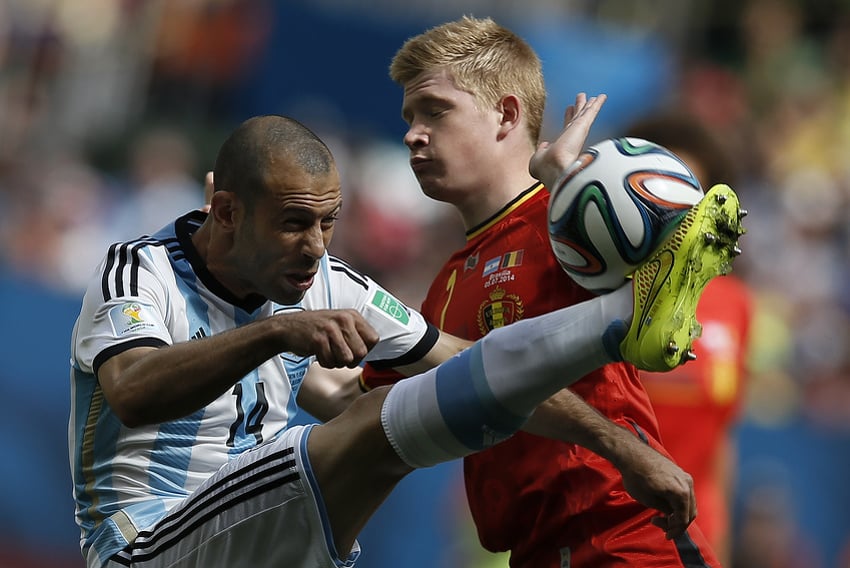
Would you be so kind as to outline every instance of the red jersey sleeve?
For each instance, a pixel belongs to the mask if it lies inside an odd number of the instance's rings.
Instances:
[[[376,369],[368,362],[364,367],[360,377],[360,388],[365,392],[381,386],[390,385],[406,377],[393,369]]]

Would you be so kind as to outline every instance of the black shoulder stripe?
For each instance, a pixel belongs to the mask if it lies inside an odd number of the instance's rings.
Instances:
[[[131,259],[130,286],[130,296],[137,296],[139,292],[138,287],[138,280],[140,267],[139,250],[148,243],[141,242],[133,246],[130,250]]]
[[[138,251],[145,246],[162,244],[161,242],[146,236],[137,240],[111,245],[107,255],[107,261],[102,274],[102,289],[104,301],[110,300],[114,296],[125,296],[124,272],[129,263],[130,270],[129,281],[130,294],[138,295],[138,277],[140,264]],[[113,289],[110,284],[115,285]]]
[[[102,277],[102,292],[104,301],[109,301],[111,298],[111,294],[109,284],[109,276],[115,263],[115,252],[120,243],[116,243],[111,245],[108,251],[106,264],[103,270]]]
[[[423,336],[412,349],[402,356],[392,359],[378,360],[370,361],[370,364],[376,369],[382,370],[395,368],[411,364],[421,360],[432,349],[439,339],[439,331],[435,326],[428,324],[425,334]]]
[[[354,270],[352,266],[347,262],[341,258],[333,255],[329,255],[328,258],[329,258],[329,262],[335,264],[339,264],[348,268]]]
[[[170,253],[180,250],[180,241],[175,238],[170,238],[162,241],[161,242],[166,248]]]
[[[124,268],[127,262],[128,243],[124,243],[119,248],[119,254],[116,267],[115,280],[115,289],[117,296],[125,296],[124,287]]]
[[[185,253],[182,248],[180,242],[177,238],[170,238],[165,240],[160,243],[164,245],[173,262],[178,262],[185,259]]]
[[[333,271],[340,272],[346,275],[353,281],[361,286],[368,291],[368,285],[364,277],[355,271],[346,266],[342,264],[337,264],[331,263],[329,268]]]
[[[358,275],[361,279],[366,280],[367,276],[362,272],[354,268],[352,265],[338,257],[333,256],[329,254],[329,262],[331,266],[337,265],[343,267],[352,273]]]

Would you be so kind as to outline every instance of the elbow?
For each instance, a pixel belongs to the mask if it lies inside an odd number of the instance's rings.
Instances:
[[[112,413],[120,422],[125,428],[137,428],[143,426],[149,425],[151,422],[149,414],[146,410],[146,406],[143,402],[133,398],[125,396],[115,396],[106,398]]]
[[[113,413],[124,427],[132,429],[147,425],[151,422],[145,420],[143,414],[139,410],[125,405],[119,406],[111,406]]]
[[[126,414],[123,416],[119,416],[119,420],[125,428],[132,429],[147,425],[150,423],[144,420],[137,414]]]

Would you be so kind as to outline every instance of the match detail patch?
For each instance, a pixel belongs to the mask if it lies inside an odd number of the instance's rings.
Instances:
[[[109,312],[109,317],[116,337],[120,337],[135,332],[158,329],[160,327],[153,306],[139,302],[126,302],[118,306],[113,307]]]
[[[409,324],[410,317],[405,306],[393,297],[378,289],[373,297],[371,303],[381,312],[387,315],[391,318],[400,322],[405,325]]]

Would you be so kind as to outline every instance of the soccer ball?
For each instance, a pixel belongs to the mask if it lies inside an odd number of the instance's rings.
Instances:
[[[663,243],[691,207],[703,197],[703,191],[697,178],[681,159],[663,147],[649,141],[637,138],[611,138],[589,147],[566,172],[564,180],[553,190],[548,207],[548,228],[552,250],[563,268],[581,287],[598,294],[619,288],[631,273]]]

